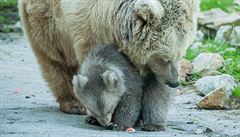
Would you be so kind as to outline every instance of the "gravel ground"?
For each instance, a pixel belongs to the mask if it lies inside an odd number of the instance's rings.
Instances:
[[[194,93],[176,96],[169,114],[167,130],[164,132],[141,132],[137,127],[137,132],[133,133],[118,132],[114,131],[109,131],[102,128],[84,124],[84,116],[64,114],[58,110],[58,105],[41,76],[41,73],[37,64],[36,60],[26,39],[22,36],[1,34],[0,37],[0,100],[0,136],[3,137],[43,137],[41,136],[60,137],[62,136],[67,137],[78,137],[115,137],[119,136],[128,137],[172,137],[177,136],[181,137],[196,136],[211,136],[216,137],[220,136],[224,137],[231,136],[240,137],[240,110],[198,110],[195,105],[196,101],[202,98]]]

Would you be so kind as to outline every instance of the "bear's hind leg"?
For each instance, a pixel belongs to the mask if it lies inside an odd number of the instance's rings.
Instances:
[[[55,61],[48,57],[43,53],[42,55],[40,51],[34,53],[38,53],[37,57],[41,66],[43,74],[43,76],[48,83],[48,85],[51,90],[59,103],[60,109],[62,112],[72,114],[86,114],[85,109],[81,102],[78,101],[74,96],[73,92],[72,79],[74,74],[76,73],[77,67],[67,67],[66,64],[65,64]]]
[[[42,70],[44,78],[47,81],[50,88],[60,105],[60,110],[67,113],[81,114],[85,114],[85,109],[81,103],[73,96],[73,89],[71,81],[74,73],[76,73],[77,69],[76,57],[74,56],[74,52],[70,50],[71,43],[68,37],[61,27],[57,25],[56,14],[59,4],[55,6],[56,2],[62,2],[59,0],[18,0],[19,8],[19,12],[25,33],[26,33],[31,44],[33,50],[37,58]],[[61,20],[61,16],[59,15],[57,20]]]

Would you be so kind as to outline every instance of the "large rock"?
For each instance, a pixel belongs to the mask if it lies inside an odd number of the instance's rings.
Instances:
[[[233,46],[240,47],[240,26],[235,27],[231,26],[222,26],[218,31],[216,36],[215,39],[216,42],[221,44],[226,42],[231,45]]]
[[[197,104],[200,108],[209,109],[223,109],[228,107],[228,101],[229,97],[226,92],[226,89],[223,87],[220,88],[215,90],[211,92],[201,99]]]
[[[196,73],[200,72],[204,70],[216,70],[224,65],[224,60],[222,56],[216,53],[202,53],[200,54],[194,59],[192,63],[193,65],[193,72]]]
[[[204,77],[209,76],[213,76],[222,75],[222,73],[218,71],[214,70],[204,70],[203,72],[202,70],[202,75],[200,76]]]
[[[218,30],[220,26],[227,25],[232,25],[236,26],[240,24],[240,15],[236,13],[232,13],[230,14],[225,12],[220,9],[213,9],[202,13],[198,18],[198,24],[199,22],[200,26],[204,26],[208,28]]]
[[[233,77],[231,75],[223,74],[224,75],[212,76],[207,76],[202,78],[197,81],[196,82],[194,85],[197,89],[199,91],[203,94],[206,95],[210,93],[212,91],[216,89],[218,89],[222,87],[225,87],[228,95],[230,96],[232,94],[232,90],[233,90],[236,84]]]

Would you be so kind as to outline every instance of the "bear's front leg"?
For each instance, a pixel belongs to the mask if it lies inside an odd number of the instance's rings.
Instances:
[[[168,110],[169,110],[171,97],[173,96],[173,91],[166,85],[158,81],[157,81],[155,76],[149,76],[145,81],[145,90],[144,88],[142,103],[143,107],[142,114],[144,128],[143,126],[142,130],[145,131],[165,131],[166,122]]]

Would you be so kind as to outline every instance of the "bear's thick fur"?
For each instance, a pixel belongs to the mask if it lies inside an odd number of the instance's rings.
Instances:
[[[140,72],[142,76],[146,76],[153,71],[159,82],[164,84],[172,81],[161,81],[161,71],[159,71],[159,61],[169,62],[174,63],[178,61],[185,53],[186,48],[193,42],[195,35],[197,26],[196,19],[196,14],[198,10],[197,0],[19,0],[19,7],[20,15],[24,28],[24,30],[28,37],[34,52],[42,69],[43,75],[60,104],[60,108],[63,112],[72,113],[85,113],[85,109],[76,99],[73,94],[73,88],[71,82],[73,76],[81,64],[84,58],[92,47],[97,44],[104,44],[113,43],[119,46],[119,50],[126,54],[130,60]],[[149,126],[162,124],[165,120],[161,119],[154,122],[147,123]],[[155,119],[153,115],[151,118]]]

